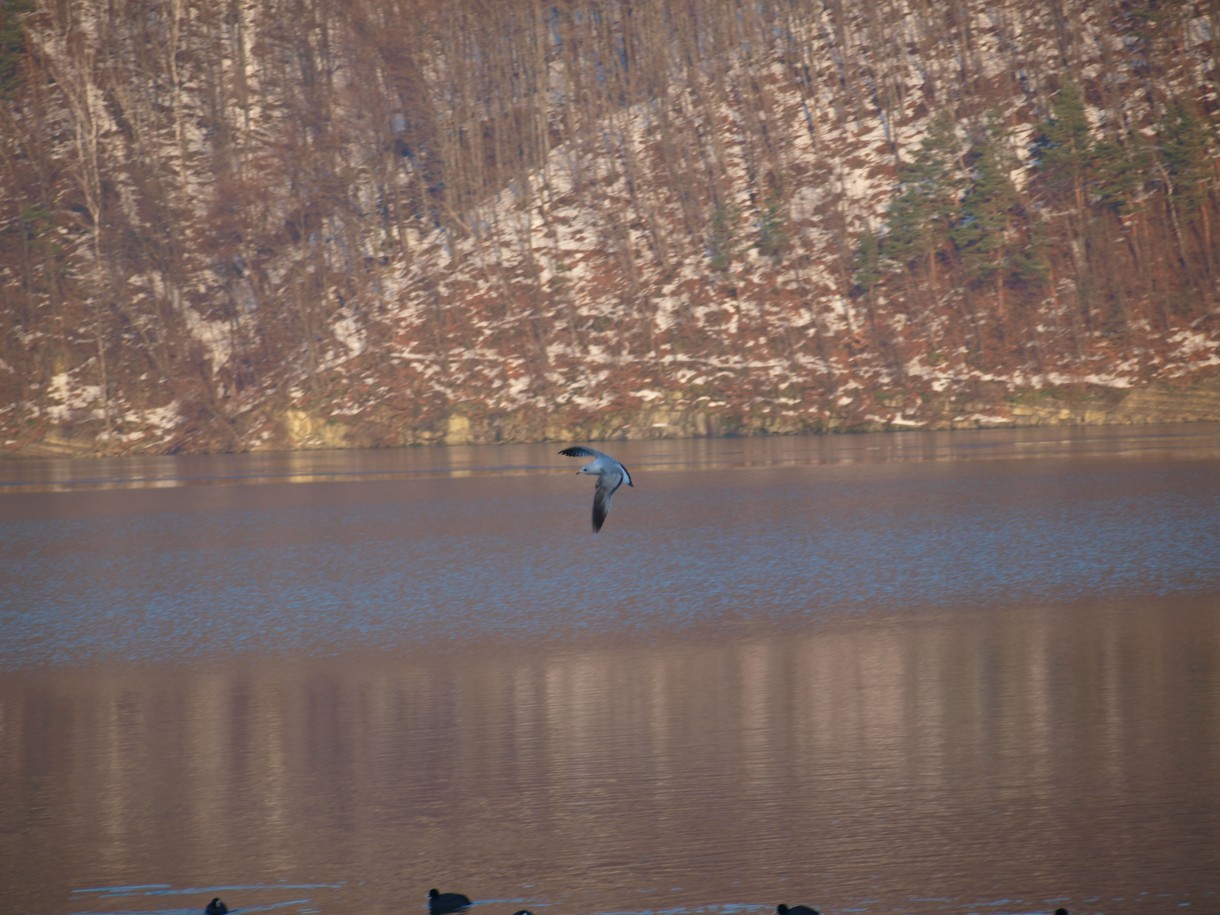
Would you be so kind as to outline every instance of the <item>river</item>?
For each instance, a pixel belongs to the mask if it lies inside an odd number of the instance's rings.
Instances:
[[[593,483],[552,445],[0,462],[0,911],[196,914],[216,895],[238,912],[423,913],[429,887],[471,895],[476,915],[773,913],[777,903],[816,905],[824,915],[1101,913],[1220,912],[1220,427],[1188,425],[619,443],[604,446],[632,469],[601,534],[589,531]]]

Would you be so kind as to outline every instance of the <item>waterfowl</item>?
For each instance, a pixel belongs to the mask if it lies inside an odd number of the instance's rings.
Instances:
[[[573,446],[561,450],[559,454],[571,457],[593,457],[592,461],[581,468],[578,473],[597,476],[592,512],[592,527],[594,534],[598,533],[603,526],[610,509],[613,495],[624,482],[630,487],[634,486],[629,472],[623,464],[608,454],[583,446]]]
[[[431,915],[444,915],[458,911],[471,905],[471,901],[466,895],[459,893],[441,893],[434,888],[429,891],[429,907]]]

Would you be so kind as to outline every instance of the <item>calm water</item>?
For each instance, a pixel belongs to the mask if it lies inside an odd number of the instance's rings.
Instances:
[[[634,473],[599,537],[588,532],[592,483],[552,446],[0,463],[0,912],[197,913],[216,894],[240,912],[423,913],[428,887],[462,891],[480,901],[472,913],[772,913],[777,902],[816,904],[825,915],[901,913],[1220,913],[1220,427],[1202,426],[619,444],[611,448]]]

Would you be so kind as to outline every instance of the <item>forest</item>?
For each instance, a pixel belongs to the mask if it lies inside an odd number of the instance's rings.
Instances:
[[[1214,386],[1220,420],[1220,256],[1216,243],[1220,134],[1220,4],[1213,0],[99,0],[0,0],[0,439],[9,454],[171,453],[275,448],[948,427],[1088,419],[1071,404],[1113,404],[1137,390]]]

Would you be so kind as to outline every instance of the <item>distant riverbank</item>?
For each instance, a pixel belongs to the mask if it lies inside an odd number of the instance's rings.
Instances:
[[[212,432],[174,430],[164,434],[110,434],[97,418],[62,424],[46,423],[5,444],[4,457],[29,457],[183,454],[569,441],[637,440],[863,432],[1082,425],[1128,425],[1220,421],[1220,372],[1181,381],[1159,381],[1140,386],[1118,387],[1084,382],[1014,392],[1008,383],[983,381],[951,391],[852,391],[834,413],[802,413],[799,408],[740,410],[729,404],[693,406],[675,398],[594,412],[560,408],[548,413],[483,411],[466,403],[427,427],[401,427],[372,407],[359,417],[328,415],[295,407],[268,412],[261,418],[262,434],[253,438],[235,433],[227,438]]]

